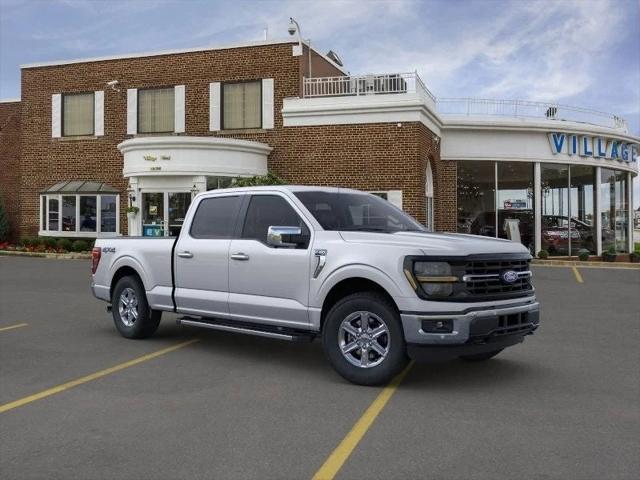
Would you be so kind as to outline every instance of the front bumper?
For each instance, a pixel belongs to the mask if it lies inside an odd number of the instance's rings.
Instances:
[[[471,307],[461,312],[441,312],[437,313],[403,312],[401,316],[405,338],[410,352],[417,347],[440,347],[434,350],[445,351],[444,347],[454,350],[462,351],[460,347],[470,350],[471,353],[465,351],[452,356],[464,355],[493,350],[521,342],[524,336],[532,333],[538,328],[540,319],[540,310],[539,303],[533,299],[523,302],[509,305],[488,307]],[[452,323],[451,333],[435,333],[425,332],[422,327],[424,321],[433,321],[449,319]],[[479,346],[492,344],[488,350]]]

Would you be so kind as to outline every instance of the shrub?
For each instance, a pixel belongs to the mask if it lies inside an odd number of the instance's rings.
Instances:
[[[55,249],[57,246],[57,239],[52,237],[42,237],[38,239],[37,238],[37,242],[45,247],[49,249]]]
[[[237,187],[257,186],[264,185],[281,185],[286,183],[274,174],[269,171],[266,175],[260,176],[248,177],[250,178],[242,177],[238,177],[233,179],[232,186]]]
[[[616,247],[612,245],[610,246],[609,246],[606,252],[607,254],[612,255],[616,255],[617,253],[615,248]]]
[[[66,238],[63,238],[58,240],[57,244],[57,248],[63,250],[67,251],[71,251],[72,249],[72,241]]]
[[[538,258],[543,259],[547,259],[549,256],[549,254],[547,250],[543,249],[538,252]]]
[[[75,252],[83,252],[88,250],[88,245],[86,241],[84,240],[75,240],[72,244],[72,250]]]
[[[587,249],[580,249],[578,252],[578,256],[579,260],[583,261],[587,261],[589,259],[590,253]]]
[[[39,245],[39,239],[36,237],[24,237],[19,241],[19,245],[23,247],[30,247]]]

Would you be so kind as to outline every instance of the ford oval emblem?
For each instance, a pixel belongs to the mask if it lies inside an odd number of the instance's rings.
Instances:
[[[512,284],[515,283],[518,279],[518,275],[517,271],[510,270],[503,272],[501,276],[504,283]]]

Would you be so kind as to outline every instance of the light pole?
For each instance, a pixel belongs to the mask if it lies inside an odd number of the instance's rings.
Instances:
[[[290,16],[290,23],[288,29],[289,34],[292,36],[298,33],[298,39],[299,55],[302,55],[303,51],[303,40],[301,34],[301,30],[299,25],[297,21]],[[311,54],[311,47],[310,49],[311,40],[309,39],[307,40],[308,46],[308,74],[309,78],[312,77]]]

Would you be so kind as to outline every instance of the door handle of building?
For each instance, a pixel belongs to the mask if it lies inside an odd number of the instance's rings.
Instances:
[[[238,253],[232,254],[230,258],[234,260],[244,261],[249,260],[249,255],[240,252]]]
[[[192,252],[184,251],[178,253],[178,256],[182,258],[192,258],[193,256]]]

